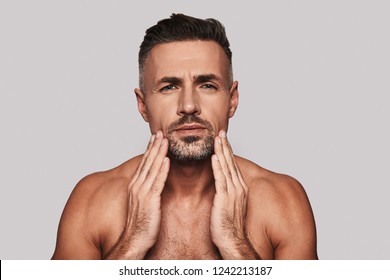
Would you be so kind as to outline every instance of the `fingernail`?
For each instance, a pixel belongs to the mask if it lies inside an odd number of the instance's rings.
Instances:
[[[217,137],[217,140],[218,144],[221,144],[221,138],[219,137]]]
[[[213,156],[215,159],[215,160],[219,161],[218,157],[215,153]]]
[[[156,138],[160,138],[162,133],[160,132],[162,131],[158,131],[156,134]]]
[[[163,139],[161,143],[161,145],[163,145],[168,141],[165,139]]]
[[[151,144],[154,140],[155,138],[155,135],[153,133],[150,139]]]
[[[220,135],[222,138],[226,138],[226,132],[222,130],[220,133]]]

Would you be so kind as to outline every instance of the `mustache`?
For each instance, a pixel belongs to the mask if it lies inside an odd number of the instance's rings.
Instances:
[[[179,119],[168,126],[168,134],[170,134],[180,126],[185,124],[196,123],[206,127],[210,132],[213,132],[213,129],[211,125],[208,121],[204,120],[199,117],[195,115],[185,115]]]

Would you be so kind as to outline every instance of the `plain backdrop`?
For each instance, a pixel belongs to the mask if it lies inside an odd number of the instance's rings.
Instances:
[[[389,189],[390,147],[390,39],[389,1],[198,1],[88,1],[84,0],[50,1],[8,1],[0,0],[0,214],[1,220],[0,259],[49,259],[53,253],[58,223],[64,206],[75,184],[86,175],[96,171],[109,169],[144,151],[150,130],[137,111],[133,89],[138,86],[137,55],[145,30],[159,20],[179,12],[202,18],[214,17],[225,24],[233,53],[234,77],[239,81],[240,103],[237,113],[230,123],[229,136],[236,154],[243,156],[268,169],[293,176],[303,184],[311,201],[316,220],[318,235],[318,251],[320,259],[390,259]]]

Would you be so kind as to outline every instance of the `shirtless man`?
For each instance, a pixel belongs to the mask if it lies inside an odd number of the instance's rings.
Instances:
[[[139,112],[149,125],[152,134],[145,153],[130,160],[111,170],[90,175],[80,181],[69,198],[60,221],[56,246],[53,259],[317,259],[315,224],[310,204],[303,188],[295,179],[263,169],[251,161],[234,155],[226,135],[229,118],[233,117],[238,104],[238,82],[232,79],[231,53],[223,26],[216,20],[202,20],[178,14],[164,20],[147,30],[139,53],[140,87],[135,90]]]

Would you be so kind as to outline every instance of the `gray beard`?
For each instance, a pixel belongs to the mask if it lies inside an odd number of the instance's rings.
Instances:
[[[178,139],[169,139],[168,137],[169,142],[169,146],[168,153],[169,157],[175,159],[179,161],[197,161],[205,159],[209,157],[214,153],[213,144],[213,137],[209,131],[207,137],[203,138],[196,136],[191,136],[185,137]]]
[[[167,138],[169,142],[168,155],[170,158],[175,159],[181,161],[196,161],[205,159],[211,156],[214,152],[214,133],[213,129],[211,125],[208,121],[202,119],[195,115],[184,115],[183,117],[170,125],[168,129],[168,133]],[[173,134],[176,128],[187,123],[197,123],[202,125],[206,127],[207,131],[207,135],[203,137],[195,136],[189,136],[178,138],[173,137]]]

